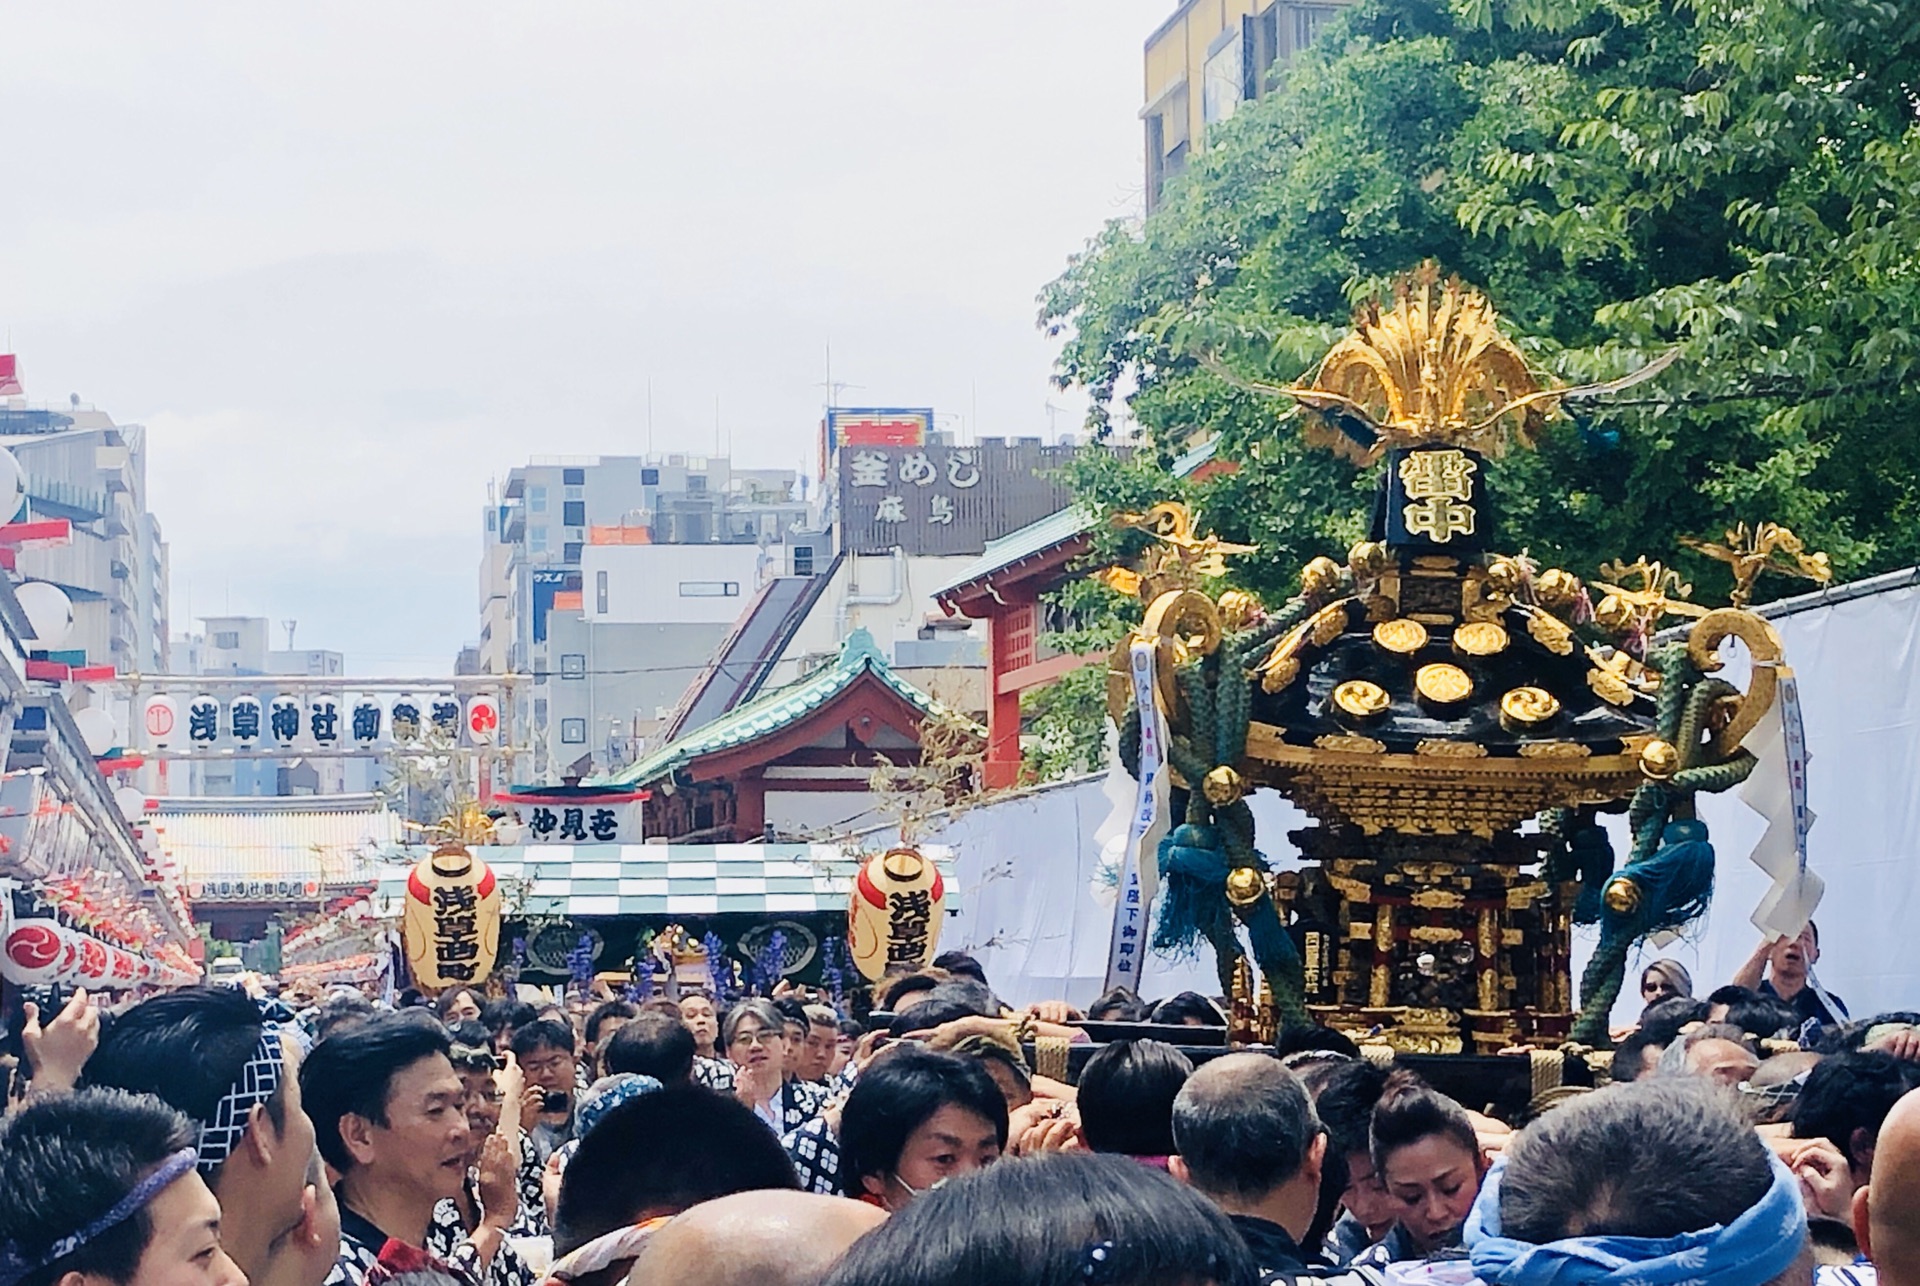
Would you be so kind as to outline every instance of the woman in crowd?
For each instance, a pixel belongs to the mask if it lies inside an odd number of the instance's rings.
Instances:
[[[1009,1118],[1004,1096],[978,1060],[909,1046],[890,1051],[867,1067],[846,1100],[838,1127],[839,1176],[844,1194],[896,1211],[932,1187],[995,1162],[1006,1146]]]
[[[1640,983],[1640,991],[1643,1007],[1672,997],[1692,998],[1692,981],[1689,973],[1679,961],[1663,957],[1648,964],[1642,972]]]
[[[1391,1233],[1354,1260],[1360,1266],[1379,1266],[1398,1261],[1421,1259],[1458,1245],[1461,1229],[1476,1200],[1487,1162],[1471,1120],[1459,1103],[1433,1090],[1410,1073],[1397,1072],[1390,1076],[1372,1116],[1370,1160],[1398,1219]]]
[[[1021,1282],[1029,1286],[1252,1286],[1259,1279],[1251,1255],[1225,1216],[1205,1198],[1169,1177],[1119,1157],[1068,1153],[1009,1160],[963,1177],[907,1207],[857,1242],[826,1280],[826,1286],[887,1286],[908,1281],[920,1286],[977,1286],[981,1283]]]

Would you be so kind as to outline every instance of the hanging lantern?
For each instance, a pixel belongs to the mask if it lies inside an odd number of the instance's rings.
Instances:
[[[316,746],[330,747],[338,744],[341,738],[340,697],[330,694],[313,694],[308,701],[308,729]]]
[[[498,702],[492,695],[476,695],[468,700],[465,715],[465,727],[470,743],[477,745],[491,745],[496,739],[500,722]]]
[[[49,918],[15,919],[6,937],[4,951],[0,958],[0,977],[15,985],[43,985],[54,981],[62,968],[68,947],[65,931],[57,922]]]
[[[421,707],[418,699],[409,693],[402,693],[394,702],[391,709],[391,729],[393,737],[397,742],[411,742],[419,737],[421,730]]]
[[[217,741],[219,733],[219,702],[212,696],[204,693],[190,700],[187,709],[187,734],[190,743],[197,747],[209,746]]]
[[[409,876],[403,923],[404,949],[417,986],[436,991],[451,985],[480,983],[490,975],[497,955],[502,900],[496,877],[487,864],[461,845],[449,843],[415,865]]]
[[[179,705],[172,697],[163,694],[149,697],[144,704],[142,717],[149,744],[155,749],[166,749],[174,743],[179,721]]]
[[[120,949],[114,949],[111,954],[111,985],[117,990],[127,989],[137,978],[136,959],[131,953]]]
[[[370,698],[363,698],[354,705],[351,715],[351,735],[354,742],[362,747],[374,745],[380,738],[384,712],[379,702]]]
[[[79,952],[77,966],[80,982],[89,987],[98,987],[109,978],[112,966],[112,956],[118,952],[92,936],[80,936],[78,944]]]
[[[292,746],[300,736],[302,719],[301,703],[298,698],[284,694],[273,697],[269,707],[269,729],[276,744],[282,748]]]
[[[878,981],[889,965],[902,963],[918,966],[929,964],[937,952],[945,901],[944,881],[934,863],[913,848],[895,848],[869,859],[858,871],[849,903],[847,943],[854,963],[868,981]]]
[[[258,697],[251,695],[240,695],[229,703],[229,727],[234,741],[243,748],[252,746],[261,738],[263,719],[263,707]]]

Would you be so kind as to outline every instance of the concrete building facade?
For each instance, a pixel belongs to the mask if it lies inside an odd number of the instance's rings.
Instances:
[[[1276,70],[1312,43],[1323,26],[1338,13],[1346,0],[1181,0],[1174,12],[1147,40],[1144,53],[1144,105],[1140,112],[1145,134],[1147,212],[1158,206],[1166,182],[1183,171],[1192,156],[1204,150],[1207,128],[1229,118],[1241,103],[1263,97],[1272,87]]]

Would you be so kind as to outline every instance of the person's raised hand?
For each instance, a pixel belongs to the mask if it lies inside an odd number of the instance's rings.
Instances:
[[[524,1070],[520,1066],[515,1055],[509,1050],[502,1055],[503,1063],[493,1074],[494,1083],[501,1096],[502,1112],[497,1131],[516,1139],[525,1128],[527,1121],[536,1119],[539,1105],[535,1104],[531,1115],[527,1108],[527,1087]]]
[[[33,1073],[34,1087],[38,1093],[72,1089],[78,1082],[82,1068],[98,1046],[100,1029],[99,1016],[85,989],[77,989],[59,1013],[43,1027],[39,1007],[30,1001],[23,1004],[22,1048]]]
[[[1828,1140],[1824,1139],[1797,1140],[1800,1146],[1783,1159],[1799,1181],[1803,1199],[1809,1215],[1830,1217],[1845,1221],[1850,1219],[1854,1189],[1851,1171],[1847,1158]]]
[[[504,1231],[512,1225],[518,1213],[518,1149],[503,1135],[495,1133],[487,1136],[483,1142],[478,1167],[478,1194],[482,1210],[482,1222]]]
[[[779,1092],[782,1084],[782,1073],[779,1067],[771,1062],[755,1066],[743,1066],[737,1070],[735,1080],[735,1095],[752,1108],[772,1101]]]

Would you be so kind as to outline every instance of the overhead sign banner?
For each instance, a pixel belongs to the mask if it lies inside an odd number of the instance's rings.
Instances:
[[[934,412],[929,408],[832,408],[827,412],[829,437],[835,449],[850,446],[914,447],[925,445],[932,430]]]
[[[1072,446],[1041,446],[1037,440],[1014,443],[991,438],[973,445],[847,446],[838,455],[839,506],[845,550],[855,553],[880,553],[897,548],[910,555],[980,554],[988,542],[1064,508],[1073,499],[1056,472],[1075,454]]]

